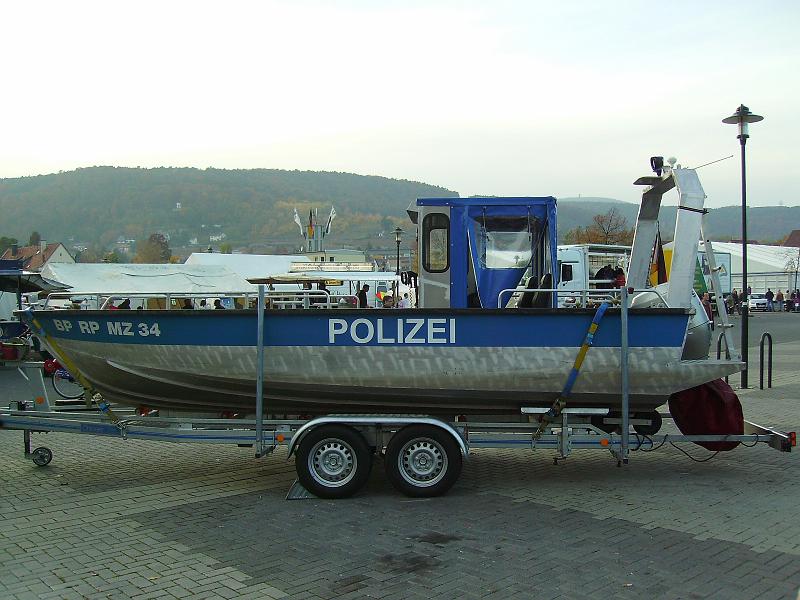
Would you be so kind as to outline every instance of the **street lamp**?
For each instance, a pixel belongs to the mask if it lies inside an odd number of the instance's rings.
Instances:
[[[400,247],[403,230],[398,226],[394,231],[397,250],[396,259],[396,274],[399,275],[400,273]]]
[[[752,113],[749,108],[741,104],[734,114],[721,120],[726,124],[737,124],[739,132],[737,137],[740,141],[741,157],[742,235],[743,254],[742,281],[742,291],[744,298],[742,305],[741,348],[741,354],[745,367],[741,374],[741,388],[748,388],[747,374],[748,366],[748,309],[749,295],[747,289],[747,244],[746,207],[746,141],[749,137],[748,128],[749,124],[761,121],[763,117]]]

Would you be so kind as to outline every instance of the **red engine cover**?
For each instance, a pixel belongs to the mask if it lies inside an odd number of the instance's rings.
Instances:
[[[742,435],[744,431],[744,421],[741,403],[732,388],[722,378],[673,394],[669,400],[669,410],[677,427],[685,435],[723,435],[727,434]],[[695,442],[710,451],[732,451],[740,442]]]

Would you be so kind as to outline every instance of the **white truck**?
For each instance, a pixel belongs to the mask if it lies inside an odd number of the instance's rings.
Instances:
[[[564,306],[585,304],[589,295],[595,296],[594,292],[585,293],[581,290],[597,290],[598,298],[604,289],[610,289],[615,287],[614,271],[619,267],[626,273],[631,250],[630,246],[594,244],[578,244],[576,245],[561,245],[557,248],[558,270],[559,268],[558,298],[559,306]]]

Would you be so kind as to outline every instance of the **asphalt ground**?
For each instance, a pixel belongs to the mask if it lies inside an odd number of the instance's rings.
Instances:
[[[54,451],[54,462],[40,469],[22,457],[22,433],[0,430],[0,598],[456,598],[797,598],[800,584],[799,454],[780,453],[763,445],[712,456],[700,447],[685,446],[688,455],[669,445],[652,452],[634,452],[628,466],[620,468],[606,451],[581,450],[554,466],[551,451],[476,450],[466,462],[461,478],[447,496],[416,501],[397,494],[388,483],[377,460],[367,487],[351,500],[284,500],[294,477],[294,466],[282,450],[264,459],[254,459],[250,449],[204,444],[185,445],[60,434],[34,434],[34,445],[46,445]],[[773,332],[775,369],[772,390],[739,390],[747,419],[786,430],[800,430],[800,314],[758,314],[750,319],[751,386],[758,385],[758,340],[763,329]],[[0,372],[0,403],[35,393],[15,372]]]

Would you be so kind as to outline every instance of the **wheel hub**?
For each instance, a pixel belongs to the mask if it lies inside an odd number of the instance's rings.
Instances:
[[[399,462],[400,472],[406,480],[418,486],[422,485],[427,486],[434,485],[442,478],[447,468],[447,456],[442,447],[434,441],[429,439],[417,439],[406,444],[399,456]]]
[[[349,445],[340,440],[327,439],[318,443],[309,454],[309,472],[316,481],[328,487],[337,487],[345,484],[352,479],[356,469],[356,460],[354,451]]]

